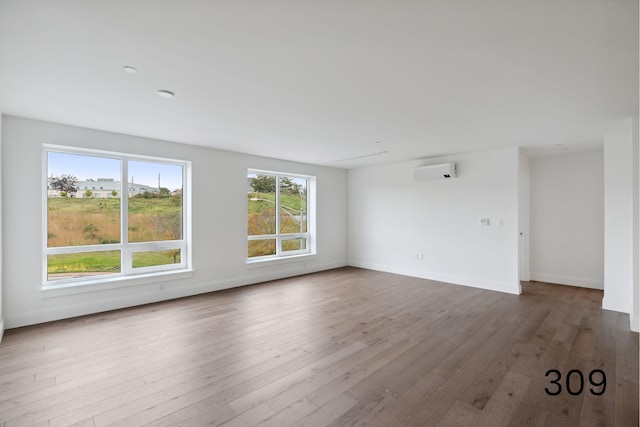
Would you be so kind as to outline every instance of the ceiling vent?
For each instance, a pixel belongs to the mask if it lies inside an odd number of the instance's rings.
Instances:
[[[415,181],[420,181],[437,179],[441,179],[456,178],[456,163],[443,163],[441,164],[430,165],[418,167],[413,169],[413,177]]]

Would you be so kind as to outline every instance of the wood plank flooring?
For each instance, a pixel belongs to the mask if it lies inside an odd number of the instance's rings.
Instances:
[[[7,331],[0,347],[0,426],[177,426],[223,425],[228,426],[346,426],[366,424],[376,426],[638,426],[638,334],[629,331],[628,316],[600,309],[602,291],[539,283],[524,283],[521,297],[355,268],[344,268],[267,283]],[[592,395],[589,373],[597,369],[605,373],[607,382],[604,395]],[[554,397],[544,391],[557,388],[545,374],[550,368],[560,371],[562,392]],[[571,370],[569,389],[575,393],[580,389],[580,374],[584,379],[583,391],[574,395],[568,394],[566,380]],[[600,373],[591,376],[593,383],[602,382]]]

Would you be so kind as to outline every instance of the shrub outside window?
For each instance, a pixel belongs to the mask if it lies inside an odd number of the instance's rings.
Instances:
[[[187,229],[190,220],[187,199],[190,162],[65,147],[44,145],[44,220],[43,280],[44,286],[101,281],[114,277],[186,269],[190,267],[188,234]]]
[[[248,187],[248,208],[247,212],[248,230],[247,257],[249,261],[283,257],[313,253],[312,213],[309,208],[312,206],[314,177],[255,170],[249,170],[247,175]]]

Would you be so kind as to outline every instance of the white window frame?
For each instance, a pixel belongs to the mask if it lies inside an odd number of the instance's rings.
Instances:
[[[57,145],[43,144],[42,157],[43,197],[42,210],[42,289],[52,289],[63,287],[110,282],[118,282],[125,278],[137,278],[161,273],[191,271],[192,267],[191,246],[191,161],[171,159]],[[109,158],[120,160],[120,194],[125,197],[120,198],[120,243],[110,244],[55,247],[48,247],[48,152]],[[128,242],[128,161],[139,161],[174,165],[182,167],[182,240],[144,242]],[[48,280],[48,255],[111,251],[120,250],[121,271],[117,273],[64,279]],[[135,252],[180,249],[180,263],[146,267],[133,268],[132,259]]]
[[[276,190],[275,202],[276,206],[275,210],[276,214],[275,234],[253,235],[249,235],[247,230],[247,242],[254,240],[264,240],[275,239],[276,243],[276,254],[256,257],[250,257],[246,254],[247,264],[279,259],[284,259],[306,255],[313,255],[316,253],[315,244],[315,199],[316,177],[312,176],[292,173],[279,172],[255,169],[247,169],[247,178],[250,174],[274,176],[276,180],[275,186]],[[306,206],[307,228],[307,232],[301,233],[280,233],[280,180],[282,177],[291,178],[299,178],[307,180],[307,202]],[[283,252],[282,247],[282,241],[291,240],[305,237],[307,244],[305,249]],[[248,218],[248,208],[245,217]]]

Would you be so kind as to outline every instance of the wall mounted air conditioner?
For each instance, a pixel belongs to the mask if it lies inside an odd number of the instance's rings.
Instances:
[[[437,179],[456,178],[456,163],[442,163],[444,164],[439,164],[417,167],[413,169],[413,177],[415,181],[419,181]]]

